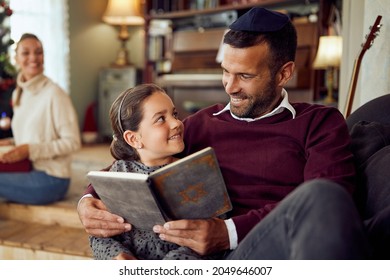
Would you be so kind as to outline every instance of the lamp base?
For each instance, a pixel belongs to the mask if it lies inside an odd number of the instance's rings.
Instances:
[[[118,38],[121,42],[121,47],[118,52],[116,60],[112,65],[116,67],[123,67],[132,65],[129,60],[129,53],[126,47],[126,44],[130,37],[128,30],[128,28],[126,25],[122,24],[119,31]]]
[[[337,103],[337,101],[333,96],[329,96],[329,95],[325,97],[323,101],[324,104],[332,104]]]
[[[113,66],[119,67],[123,67],[132,65],[129,60],[129,54],[128,50],[124,47],[121,47],[119,51],[118,52],[115,62],[112,63]]]
[[[333,67],[328,67],[327,72],[326,70],[327,82],[327,95],[323,101],[324,103],[328,105],[332,104],[337,103],[337,101],[333,96],[333,87],[334,81],[333,79],[334,71]]]

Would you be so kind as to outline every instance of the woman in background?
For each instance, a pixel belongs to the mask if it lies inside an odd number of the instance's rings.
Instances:
[[[12,124],[13,138],[1,139],[0,146],[11,146],[9,150],[0,155],[0,197],[10,201],[27,204],[46,204],[61,200],[66,194],[70,184],[71,160],[71,154],[81,147],[80,134],[77,116],[70,97],[56,84],[44,74],[44,55],[42,43],[34,34],[25,33],[17,44],[15,60],[19,70],[17,78],[17,85],[12,96],[12,102],[14,113]],[[31,169],[27,171],[22,162],[31,161]]]

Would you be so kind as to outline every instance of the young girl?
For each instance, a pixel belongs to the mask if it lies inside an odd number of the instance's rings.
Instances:
[[[110,117],[114,135],[110,150],[112,155],[116,160],[108,171],[115,172],[134,172],[148,174],[176,160],[172,155],[179,153],[184,150],[183,133],[184,127],[178,116],[172,101],[163,89],[153,84],[143,84],[123,92],[114,102],[110,110]],[[109,238],[90,237],[91,248],[96,259],[148,259],[152,260],[163,259],[209,259],[212,257],[202,257],[187,247],[181,247],[175,244],[162,240],[151,230],[144,230],[138,229],[133,226],[130,232]]]

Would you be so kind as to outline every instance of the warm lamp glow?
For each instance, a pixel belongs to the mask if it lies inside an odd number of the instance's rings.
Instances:
[[[121,40],[121,48],[114,63],[115,66],[124,66],[131,65],[128,58],[129,57],[127,48],[126,47],[126,43],[130,37],[128,30],[128,26],[144,25],[144,19],[141,15],[140,10],[140,5],[139,0],[109,0],[106,10],[103,16],[103,21],[107,23],[112,25],[116,25],[120,26],[120,30],[118,36],[119,40]]]
[[[319,46],[316,57],[312,66],[316,69],[325,69],[328,67],[339,67],[341,59],[342,49],[342,38],[339,36],[320,36]]]
[[[137,0],[109,0],[106,10],[103,16],[103,21],[109,24],[114,25],[144,25],[144,19],[141,15],[139,1]]]
[[[326,69],[327,83],[327,96],[324,101],[327,104],[331,104],[337,102],[333,96],[334,78],[334,69],[339,67],[340,65],[342,50],[342,38],[339,36],[321,36],[320,38],[318,50],[313,65],[314,69]]]

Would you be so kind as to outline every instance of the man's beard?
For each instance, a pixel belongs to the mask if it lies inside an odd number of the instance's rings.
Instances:
[[[263,91],[250,99],[246,99],[251,103],[242,109],[242,107],[238,108],[230,105],[230,109],[233,114],[238,117],[243,118],[256,118],[261,116],[268,112],[272,111],[275,100],[280,98],[279,96],[275,96],[276,90],[275,84],[273,80],[271,80]],[[245,94],[237,94],[237,96],[243,95],[247,97]]]

